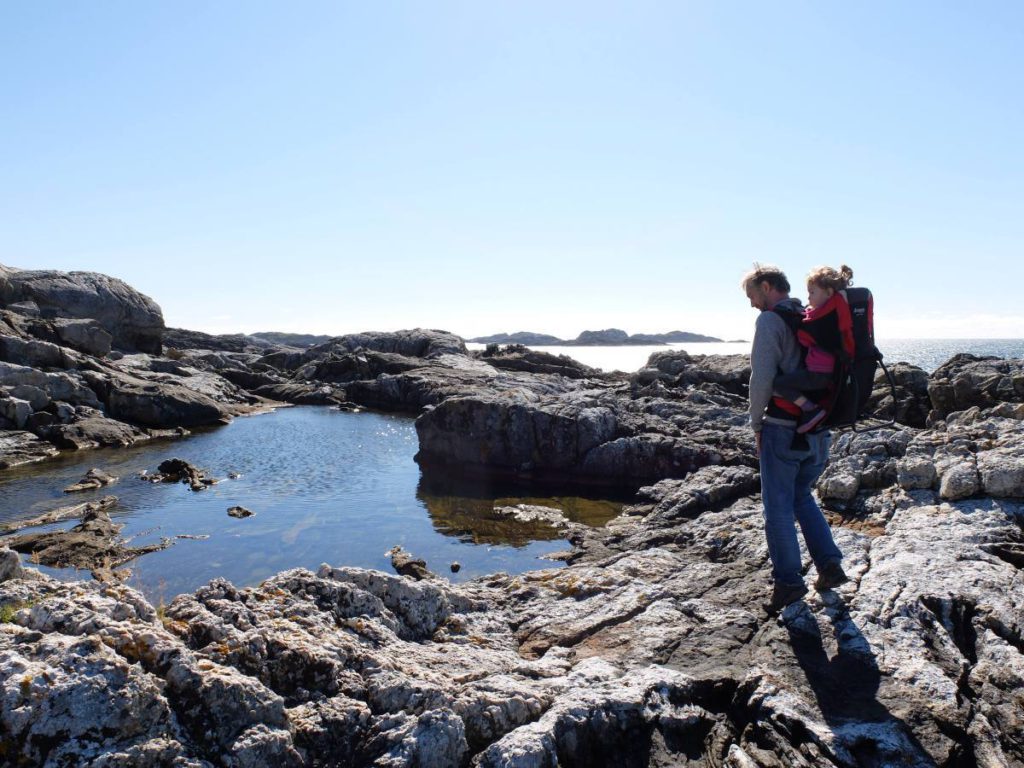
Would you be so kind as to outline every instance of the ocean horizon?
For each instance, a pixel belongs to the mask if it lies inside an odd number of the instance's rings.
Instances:
[[[749,354],[751,341],[735,342],[685,342],[660,345],[588,346],[559,345],[555,346],[527,345],[531,349],[556,355],[565,355],[583,364],[605,371],[634,372],[645,366],[651,354],[673,350],[681,350],[690,354],[713,355]],[[880,338],[876,342],[886,365],[902,362],[917,366],[930,373],[957,354],[964,353],[1005,358],[1024,358],[1024,339],[932,339]],[[469,350],[484,350],[487,344],[466,342]]]

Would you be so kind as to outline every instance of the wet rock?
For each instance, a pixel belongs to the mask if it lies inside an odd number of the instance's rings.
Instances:
[[[23,431],[0,430],[0,470],[24,464],[38,462],[57,455],[59,451],[53,444],[41,440],[32,433]]]
[[[452,573],[458,573],[461,569],[461,565],[458,561],[453,561],[450,565],[450,569]]]
[[[681,477],[703,466],[719,464],[754,464],[752,444],[742,411],[703,392],[692,392],[676,402],[644,397],[633,399],[625,395],[625,388],[578,390],[559,395],[539,396],[523,391],[447,398],[415,422],[421,448],[416,459],[426,469],[450,467],[465,471],[543,478],[547,476],[596,484],[632,486],[667,477]]]
[[[232,517],[239,518],[246,518],[252,516],[254,513],[250,510],[241,506],[232,506],[227,510],[227,514]]]
[[[392,566],[396,572],[403,576],[408,576],[416,580],[435,579],[436,575],[427,569],[425,560],[416,558],[400,546],[395,546],[388,552]]]
[[[524,504],[517,504],[508,506],[494,505],[493,510],[495,514],[508,517],[522,523],[533,524],[539,523],[555,528],[563,528],[570,524],[568,520],[560,509],[536,505]]]
[[[42,427],[39,434],[60,448],[74,450],[83,450],[101,447],[127,447],[150,438],[150,434],[142,429],[118,420],[108,418],[99,411],[92,409],[84,409],[76,412],[74,420],[66,424],[54,424]]]
[[[83,569],[91,571],[94,577],[102,581],[119,580],[120,575],[114,569],[144,554],[166,548],[171,542],[167,540],[160,543],[141,547],[128,547],[119,534],[124,525],[113,523],[104,508],[91,508],[82,515],[82,522],[68,530],[12,536],[6,540],[7,546],[18,552],[30,555],[33,561],[50,567]]]
[[[46,525],[71,519],[82,518],[87,512],[106,511],[114,507],[118,502],[118,497],[110,495],[94,501],[58,508],[29,519],[15,519],[0,525],[0,532],[5,532]]]
[[[92,467],[80,481],[64,489],[64,493],[72,493],[97,489],[116,482],[118,478],[110,475],[102,470]]]
[[[345,399],[345,391],[328,384],[313,384],[305,382],[295,382],[290,381],[259,386],[252,390],[254,394],[268,399],[291,403],[298,405],[334,405]]]
[[[199,491],[217,483],[216,479],[209,476],[207,472],[182,459],[173,458],[161,462],[154,474],[144,474],[141,478],[150,482],[173,483],[180,482],[186,484],[193,491]]]
[[[193,426],[223,422],[229,419],[233,412],[209,397],[184,386],[165,384],[158,388],[142,382],[137,383],[123,379],[108,390],[105,400],[108,413],[115,418],[150,427],[162,428],[178,426]]]

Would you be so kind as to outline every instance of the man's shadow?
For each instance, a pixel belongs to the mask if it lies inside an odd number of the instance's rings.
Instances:
[[[838,650],[832,658],[826,652],[817,620],[806,603],[784,620],[795,657],[805,675],[826,723],[833,729],[852,723],[887,723],[901,734],[909,749],[917,751],[917,756],[930,762],[930,757],[907,724],[892,714],[878,698],[881,676],[874,651],[838,596],[834,596],[829,612]],[[885,757],[878,752],[880,747],[869,738],[847,746],[862,765],[879,765],[878,760]]]

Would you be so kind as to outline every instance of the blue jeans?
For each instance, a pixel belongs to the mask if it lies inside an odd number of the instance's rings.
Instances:
[[[795,523],[799,523],[802,534],[813,561],[819,570],[828,563],[842,560],[842,554],[834,542],[829,526],[811,493],[814,484],[822,472],[828,459],[830,436],[827,431],[806,435],[810,450],[798,451],[791,448],[796,428],[767,423],[762,428],[760,467],[766,538],[773,569],[772,574],[777,584],[802,585],[801,559]]]

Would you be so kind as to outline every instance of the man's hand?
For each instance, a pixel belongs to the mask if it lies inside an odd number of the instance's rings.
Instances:
[[[761,454],[762,440],[762,433],[759,431],[755,432],[756,454],[759,458]]]

